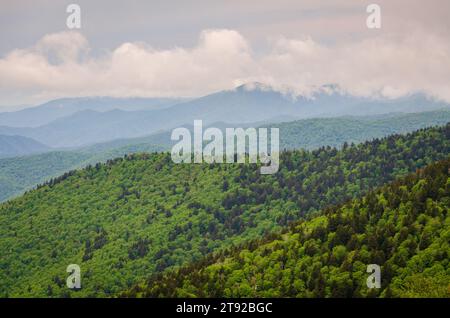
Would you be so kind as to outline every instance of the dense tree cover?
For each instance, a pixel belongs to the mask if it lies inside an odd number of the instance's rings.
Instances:
[[[340,147],[344,142],[353,143],[358,143],[396,133],[407,133],[422,128],[438,125],[444,125],[450,121],[450,110],[445,110],[437,111],[407,114],[393,114],[359,117],[320,118],[306,119],[283,123],[271,124],[264,124],[263,127],[272,126],[280,128],[280,149],[305,149],[312,150],[323,146]],[[4,160],[0,159],[0,202],[20,194],[40,183],[70,170],[84,167],[88,164],[92,164],[128,154],[139,152],[167,151],[176,143],[170,140],[171,131],[166,131],[148,136],[136,138],[114,140],[66,152],[51,152],[34,156],[15,158]],[[227,127],[245,127],[262,125],[261,123],[245,124],[239,124],[213,123],[212,126],[223,130]]]
[[[341,147],[344,142],[351,143],[358,143],[377,138],[381,138],[393,134],[413,132],[412,131],[436,125],[444,125],[450,121],[450,110],[405,114],[391,114],[374,116],[356,117],[318,118],[309,119],[283,123],[274,125],[280,129],[281,149],[306,149],[311,150],[322,146]]]
[[[21,157],[7,158],[0,159],[0,202],[14,196],[20,194],[25,190],[45,181],[51,177],[55,177],[67,171],[69,167],[73,168],[77,167],[79,163],[89,158],[90,155],[66,151],[68,152],[53,152]]]
[[[282,152],[280,171],[273,175],[260,175],[257,165],[229,164],[173,164],[169,154],[142,154],[128,156],[67,173],[18,198],[0,205],[0,248],[2,255],[0,262],[0,296],[110,296],[122,291],[154,273],[199,260],[209,253],[260,237],[307,215],[311,215],[324,208],[357,197],[371,189],[433,162],[447,157],[450,152],[450,123],[446,127],[425,129],[406,135],[397,135],[357,145],[344,145],[341,151],[327,146],[310,152],[305,150]],[[82,271],[82,288],[78,291],[69,291],[65,286],[66,266],[73,263],[79,264]]]
[[[113,149],[106,149],[99,151],[94,151],[94,149],[74,151],[55,151],[34,155],[0,159],[0,202],[22,194],[24,192],[31,189],[37,185],[43,183],[51,178],[56,177],[71,170],[82,168],[90,164],[101,162],[130,153],[137,152],[144,152],[161,151],[167,148],[161,146],[146,144],[138,144],[134,145],[121,146]]]
[[[208,256],[200,262],[152,277],[145,285],[133,287],[122,296],[167,297],[380,297],[450,297],[450,217],[449,213],[450,199],[450,158],[421,170],[414,174],[368,193],[365,197],[323,210],[320,216],[304,221],[294,223],[286,230],[277,235],[270,235],[235,248]],[[366,284],[368,263],[381,265],[381,289],[369,289]]]

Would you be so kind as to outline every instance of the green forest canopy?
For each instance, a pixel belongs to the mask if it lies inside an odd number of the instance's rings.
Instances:
[[[144,154],[128,156],[65,174],[18,198],[0,205],[0,250],[7,251],[0,260],[0,295],[5,296],[111,296],[129,288],[152,274],[202,259],[207,254],[240,244],[278,230],[292,222],[317,213],[322,209],[360,196],[369,190],[438,160],[446,159],[450,151],[450,124],[444,127],[425,129],[406,135],[395,135],[357,145],[345,145],[341,150],[325,147],[312,151],[301,150],[284,152],[281,156],[281,169],[276,175],[262,176],[255,165],[228,164],[224,165],[179,165],[172,163],[169,154]],[[69,292],[65,286],[66,266],[73,263],[80,264],[82,272],[82,290]]]
[[[305,221],[295,222],[279,234],[272,234],[219,253],[212,254],[198,262],[167,273],[154,275],[146,284],[132,288],[121,296],[134,297],[138,296],[151,297],[375,297],[450,297],[450,217],[448,213],[450,204],[450,159],[429,166],[415,173],[369,193],[361,199],[355,199],[341,205],[324,209],[320,215]],[[381,289],[369,289],[366,284],[368,263],[381,265]]]

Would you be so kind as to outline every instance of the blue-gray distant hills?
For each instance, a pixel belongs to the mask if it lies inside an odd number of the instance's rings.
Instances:
[[[309,98],[302,97],[294,98],[273,90],[262,85],[253,85],[251,89],[246,86],[241,86],[233,90],[220,92],[184,102],[166,101],[164,105],[144,107],[145,102],[140,100],[142,107],[115,109],[112,101],[103,103],[98,108],[93,102],[90,107],[86,102],[83,107],[70,107],[70,115],[58,118],[38,127],[13,127],[11,124],[0,126],[0,134],[7,135],[19,135],[29,137],[49,146],[62,148],[69,147],[78,147],[121,138],[132,138],[148,135],[183,125],[192,124],[195,119],[202,119],[206,125],[216,122],[237,123],[271,122],[290,121],[297,119],[324,117],[335,117],[347,115],[362,116],[400,112],[407,113],[427,111],[450,108],[449,104],[430,99],[421,94],[413,95],[396,99],[372,99],[340,94],[337,90],[331,93],[320,92]],[[42,107],[44,114],[48,111],[46,107]],[[76,104],[75,100],[71,100],[70,105]],[[40,117],[38,106],[36,117]],[[50,109],[59,109],[53,105]],[[5,123],[1,118],[0,113],[0,123]]]
[[[50,148],[30,138],[21,136],[12,136],[0,135],[0,158],[6,157],[10,157],[28,155],[38,153],[42,153],[51,150]]]
[[[155,110],[170,106],[186,100],[178,98],[124,98],[102,97],[83,97],[79,98],[64,98],[53,100],[37,106],[24,109],[17,111],[0,113],[0,126],[21,127],[38,127],[49,123],[57,119],[69,116],[78,112],[88,110],[94,110],[98,112],[105,112],[117,109],[122,109],[130,111],[145,110]]]

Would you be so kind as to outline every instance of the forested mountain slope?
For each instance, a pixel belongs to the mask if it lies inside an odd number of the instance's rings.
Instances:
[[[95,164],[99,162],[104,162],[109,159],[123,156],[130,153],[146,151],[149,152],[166,150],[166,147],[148,144],[142,145],[138,144],[119,147],[98,152],[74,151],[55,151],[27,156],[7,158],[0,158],[0,202],[4,201],[13,197],[17,196],[41,183],[75,169],[80,169],[90,164]]]
[[[450,218],[449,214],[450,200],[450,159],[429,166],[412,175],[370,192],[363,198],[323,210],[321,215],[310,220],[292,224],[289,229],[278,235],[271,235],[226,252],[212,255],[199,262],[165,274],[156,275],[144,285],[133,288],[122,296],[167,297],[371,297],[375,296],[390,297],[450,297]],[[368,263],[381,265],[381,289],[369,289],[366,284]]]
[[[210,125],[205,125],[204,129],[211,127],[219,128],[224,132],[226,128],[235,127],[275,127],[280,129],[280,149],[305,149],[312,150],[323,146],[340,147],[345,143],[358,143],[395,134],[412,132],[422,128],[444,125],[450,121],[450,109],[429,112],[413,113],[397,113],[368,116],[350,116],[330,118],[319,118],[305,119],[286,122],[268,123],[263,122],[236,124],[217,122]],[[138,138],[120,139],[79,149],[82,151],[94,153],[109,150],[114,150],[118,148],[142,151],[148,152],[150,146],[158,145],[169,149],[177,142],[170,139],[172,129],[148,136]],[[183,125],[193,133],[193,122],[188,125]]]
[[[56,177],[78,166],[91,157],[87,154],[66,151],[64,152],[51,152],[26,156],[0,159],[0,201],[3,201],[14,196],[21,194],[26,190],[31,188],[53,177]]]
[[[398,114],[388,114],[375,116],[353,117],[321,118],[307,119],[277,124],[272,126],[280,128],[280,143],[282,149],[298,149],[302,148],[311,150],[322,146],[341,147],[344,142],[351,143],[358,143],[377,138],[381,138],[393,134],[406,133],[423,128],[439,125],[444,125],[450,121],[450,110],[442,110],[438,111],[406,114],[402,113]]]
[[[283,123],[254,123],[249,126],[280,127],[280,149],[314,149],[324,146],[333,146],[340,147],[345,143],[358,143],[396,133],[407,133],[422,128],[445,124],[450,121],[450,111],[446,110],[406,114],[392,114],[358,117],[321,118],[301,120]],[[171,131],[167,131],[140,138],[120,139],[64,152],[60,151],[6,160],[0,159],[0,202],[20,194],[38,184],[72,169],[81,168],[88,164],[93,164],[136,152],[168,151],[176,142],[170,140]],[[212,126],[221,129],[229,127],[250,127],[244,124],[229,124],[221,122],[212,124]],[[186,125],[186,127],[192,130],[192,125]]]
[[[6,251],[0,260],[0,296],[66,296],[70,293],[65,286],[66,266],[73,263],[80,265],[83,279],[81,291],[70,291],[71,296],[104,296],[113,295],[133,285],[153,273],[201,259],[206,254],[256,238],[324,208],[359,196],[369,190],[435,161],[445,159],[450,152],[450,124],[444,127],[425,129],[406,135],[396,135],[337,150],[329,147],[311,151],[282,152],[280,171],[273,175],[260,175],[257,165],[229,164],[173,164],[169,154],[145,154],[129,156],[66,174],[18,198],[0,205],[0,251]]]

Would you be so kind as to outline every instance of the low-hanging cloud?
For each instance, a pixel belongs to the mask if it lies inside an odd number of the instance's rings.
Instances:
[[[325,45],[308,36],[300,39],[281,38],[271,43],[270,49],[265,53],[254,54],[250,43],[236,30],[203,30],[196,46],[189,48],[156,49],[147,43],[124,43],[113,50],[98,56],[91,54],[88,40],[79,32],[63,32],[46,35],[31,48],[13,50],[0,59],[0,93],[4,100],[19,98],[30,102],[46,100],[58,97],[98,95],[119,96],[198,96],[225,89],[231,89],[240,84],[256,81],[268,84],[277,89],[297,95],[307,95],[326,84],[336,84],[345,92],[360,96],[398,97],[420,91],[439,99],[450,101],[450,41],[433,34],[416,32],[406,35],[382,35],[344,44]]]

